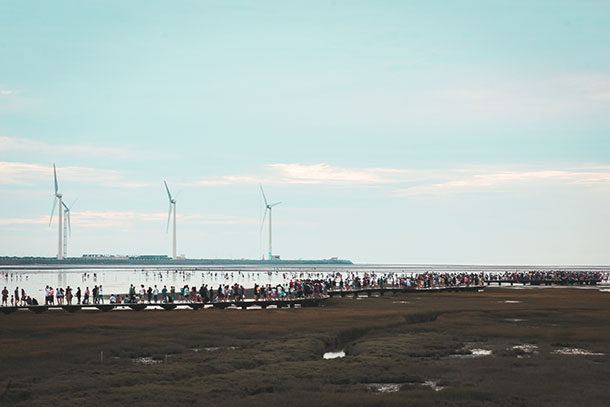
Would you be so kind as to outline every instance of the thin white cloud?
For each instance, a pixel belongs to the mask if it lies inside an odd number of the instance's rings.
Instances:
[[[67,167],[57,167],[57,173],[60,186],[64,182],[98,183],[103,185],[123,187],[139,187],[151,185],[148,183],[144,183],[128,181],[121,172],[114,170],[100,169],[76,166],[69,166]],[[51,185],[53,178],[53,167],[44,165],[18,162],[14,162],[0,161],[0,185],[30,185],[42,182],[47,182]]]
[[[403,179],[408,178],[412,171],[400,169],[380,168],[374,168],[358,169],[337,167],[326,163],[309,164],[291,163],[276,163],[265,165],[259,175],[230,175],[207,178],[184,184],[196,186],[213,186],[262,183],[263,184],[323,184],[327,183],[340,184],[382,184],[395,182],[395,178],[399,175]]]
[[[375,184],[392,182],[392,176],[405,174],[406,170],[391,169],[383,168],[353,169],[337,167],[325,163],[313,164],[312,165],[279,163],[277,164],[269,164],[268,167],[278,172],[278,178],[287,183],[356,183]]]
[[[5,96],[11,95],[15,93],[13,90],[4,89],[0,89],[0,95]]]
[[[83,211],[73,210],[71,213],[71,222],[72,228],[122,228],[127,227],[136,223],[148,222],[157,223],[161,232],[163,230],[168,214],[161,212],[108,211]],[[177,220],[178,224],[187,221],[191,224],[230,225],[258,225],[259,221],[255,219],[236,217],[214,214],[177,214]],[[42,216],[33,218],[0,218],[0,225],[4,226],[15,225],[40,225],[44,226],[49,224],[49,217]],[[54,217],[52,227],[57,225],[57,218]]]
[[[19,152],[28,152],[39,153],[51,156],[90,156],[103,157],[109,159],[131,160],[132,159],[147,159],[154,158],[154,154],[131,147],[112,147],[92,145],[66,144],[53,144],[42,141],[30,139],[5,136],[0,136],[0,153]]]
[[[494,188],[503,185],[517,185],[535,182],[560,182],[565,184],[596,185],[610,185],[610,166],[596,165],[584,165],[579,167],[561,168],[501,168],[497,167],[479,168],[427,169],[378,168],[343,168],[324,163],[311,164],[289,163],[267,164],[258,174],[224,176],[196,181],[190,185],[211,186],[264,183],[285,185],[296,184],[323,184],[334,185],[341,184],[362,187],[385,185],[394,188],[396,195],[446,194]]]
[[[405,188],[397,188],[394,194],[403,196],[426,195],[446,195],[467,192],[474,192],[510,186],[528,185],[542,182],[589,186],[610,186],[610,167],[597,166],[593,167],[574,168],[559,170],[555,169],[533,170],[506,170],[502,171],[486,170],[476,170],[448,173],[447,179],[441,182],[417,185]]]

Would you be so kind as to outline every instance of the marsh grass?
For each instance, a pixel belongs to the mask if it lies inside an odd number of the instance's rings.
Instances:
[[[0,316],[0,405],[22,406],[39,405],[171,405],[266,406],[284,404],[292,406],[332,405],[351,406],[418,406],[447,405],[470,406],[607,405],[604,387],[610,374],[610,358],[606,355],[583,356],[552,354],[554,348],[575,347],[603,353],[610,343],[610,303],[607,294],[586,290],[524,290],[488,289],[482,293],[444,293],[421,296],[395,295],[358,301],[332,298],[324,308],[247,311],[236,310],[160,311],[72,314],[57,312],[38,315],[22,312]],[[471,347],[493,350],[492,356],[463,359],[449,357],[455,354],[466,354]],[[400,383],[399,391],[388,393],[372,392],[369,383]],[[322,360],[323,352],[346,349],[346,358]],[[513,346],[536,343],[538,354],[526,354]],[[162,362],[148,365],[132,363],[141,356]],[[437,392],[422,383],[434,379],[443,389]],[[191,351],[208,347],[215,351]],[[103,364],[99,358],[102,350],[105,356]],[[508,299],[521,303],[504,303]]]

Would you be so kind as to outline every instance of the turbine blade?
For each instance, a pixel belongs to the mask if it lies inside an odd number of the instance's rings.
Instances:
[[[69,208],[65,203],[66,202],[62,201],[62,205],[67,212],[69,212],[70,209]]]
[[[56,172],[56,167],[54,162],[53,166],[54,172],[54,182],[55,194],[59,193],[58,192],[58,184]]]
[[[264,200],[265,204],[265,206],[268,206],[268,203],[263,189],[262,184],[259,184]]]
[[[172,197],[170,191],[166,182],[167,181],[164,181],[165,187],[168,194],[168,195],[170,202],[172,201]]]
[[[49,227],[51,224],[52,220],[55,209],[57,202],[57,198],[54,198],[53,206],[52,209],[50,218],[49,223]]]
[[[262,232],[264,225],[266,217],[266,215],[269,209],[267,208],[265,208],[264,215],[262,219],[261,225],[260,228],[260,232],[258,233],[262,233]]]
[[[268,206],[273,207],[282,203],[281,201],[279,202],[274,203]]]
[[[169,229],[170,221],[171,217],[172,205],[170,201],[168,216],[168,219],[166,229],[166,233],[168,233]]]
[[[72,208],[75,204],[77,202],[78,198],[76,199],[75,199],[69,207],[68,210],[71,210]]]

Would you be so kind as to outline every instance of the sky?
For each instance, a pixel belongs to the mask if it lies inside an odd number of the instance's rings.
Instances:
[[[57,212],[48,225],[54,198],[53,163],[57,166],[59,189],[72,209],[68,256],[87,254],[171,254],[171,233],[165,233],[169,202],[163,183],[165,179],[177,201],[177,252],[191,258],[260,258],[267,250],[267,224],[261,229],[263,210],[260,183],[270,201],[282,201],[273,210],[273,253],[285,259],[320,259],[334,256],[360,263],[565,264],[610,264],[610,1],[381,1],[68,1],[38,2],[0,0],[0,256],[55,256],[57,252]]]

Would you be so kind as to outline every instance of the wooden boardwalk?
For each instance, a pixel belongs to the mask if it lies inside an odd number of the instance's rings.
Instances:
[[[179,307],[183,309],[188,308],[195,310],[208,309],[225,309],[231,307],[245,309],[252,307],[257,307],[263,309],[270,307],[283,308],[308,307],[318,307],[331,297],[340,296],[366,296],[403,293],[433,293],[444,292],[477,291],[483,288],[483,286],[457,286],[455,287],[435,287],[427,288],[405,287],[380,287],[361,289],[337,290],[329,291],[328,296],[300,298],[293,299],[259,300],[249,299],[237,301],[233,300],[212,303],[190,302],[156,303],[122,303],[55,305],[15,306],[0,307],[0,313],[9,314],[21,310],[28,310],[38,314],[51,310],[63,310],[72,313],[83,310],[98,310],[104,312],[115,310],[125,310],[142,311],[147,309],[156,310],[160,309],[170,311]]]
[[[234,307],[245,309],[252,307],[258,307],[264,309],[271,306],[278,308],[315,307],[319,305],[330,297],[319,297],[317,298],[307,298],[279,300],[257,300],[227,301],[208,303],[197,302],[193,303],[189,302],[157,303],[122,303],[88,304],[56,305],[11,306],[5,307],[0,307],[0,313],[9,314],[21,310],[29,310],[35,313],[39,314],[49,310],[63,310],[69,312],[75,312],[83,310],[98,310],[104,312],[121,309],[126,309],[136,311],[142,311],[148,309],[161,309],[169,311],[179,307],[197,310],[208,308],[219,309]]]

